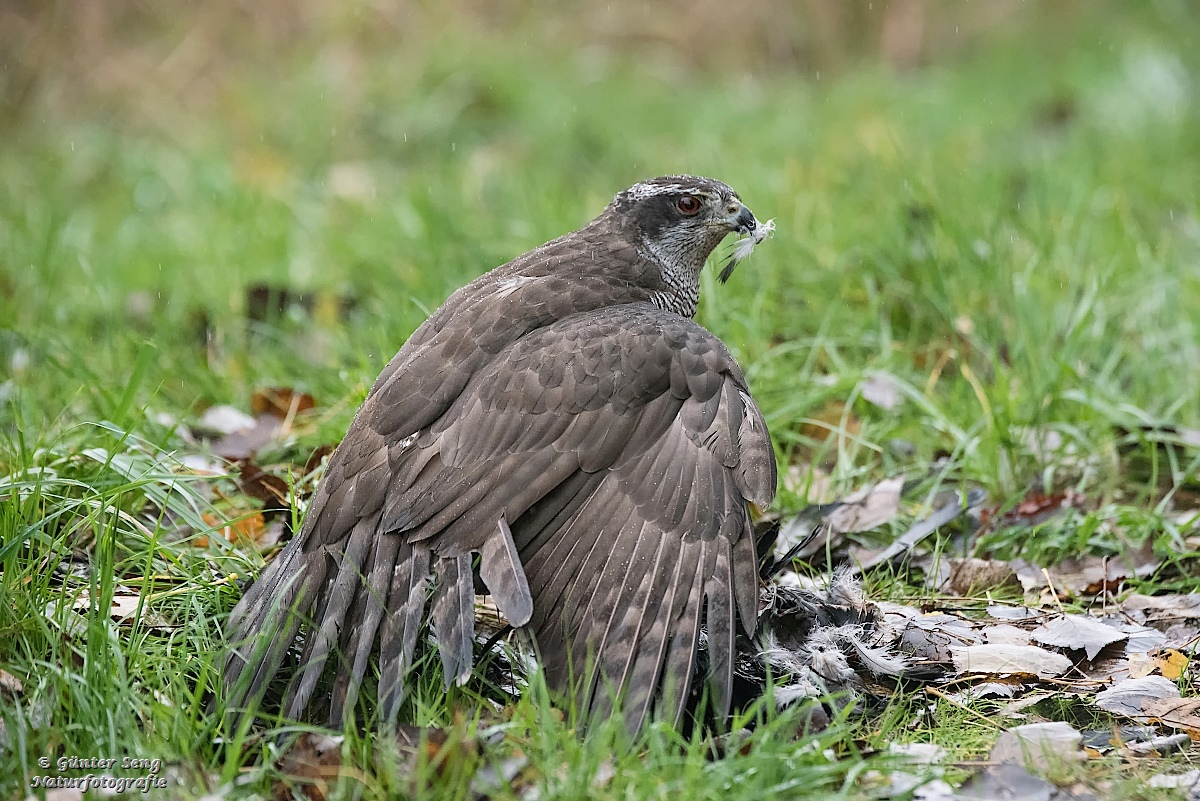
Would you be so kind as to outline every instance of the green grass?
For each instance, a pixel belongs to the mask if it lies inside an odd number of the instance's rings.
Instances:
[[[1200,427],[1200,90],[1194,14],[1168,4],[1083,16],[1066,40],[1028,31],[991,36],[976,50],[901,76],[867,65],[840,76],[689,74],[654,65],[449,32],[415,53],[374,44],[353,82],[306,46],[284,51],[268,73],[239,72],[201,113],[166,103],[162,114],[140,114],[128,99],[80,107],[46,96],[24,122],[0,132],[0,650],[0,667],[25,683],[21,703],[1,707],[11,745],[0,753],[0,795],[19,795],[42,753],[166,758],[193,794],[230,782],[261,791],[271,783],[270,737],[223,748],[206,709],[222,647],[221,622],[238,595],[229,574],[255,574],[263,560],[251,550],[188,541],[207,532],[213,500],[165,455],[192,450],[160,413],[188,421],[212,403],[246,406],[256,386],[288,385],[313,393],[320,406],[272,456],[301,465],[313,447],[340,438],[376,373],[432,308],[471,277],[591,218],[621,187],[646,176],[684,170],[725,179],[778,233],[722,287],[708,274],[699,318],[735,350],[771,426],[782,465],[820,466],[843,492],[885,475],[928,476],[897,530],[943,487],[979,484],[1003,507],[1037,483],[1084,493],[1089,509],[1040,527],[995,531],[984,544],[998,553],[1035,559],[1117,551],[1152,539],[1168,563],[1143,589],[1196,590],[1184,539],[1197,525],[1178,511],[1200,506],[1200,452],[1156,443],[1144,426]],[[853,798],[865,790],[860,750],[898,740],[941,742],[957,760],[984,756],[996,731],[940,700],[933,721],[912,726],[924,696],[900,696],[884,714],[840,725],[818,739],[794,739],[795,719],[768,716],[746,749],[715,761],[705,740],[653,729],[631,747],[608,728],[580,741],[540,697],[523,699],[498,722],[478,720],[470,692],[444,699],[432,677],[410,707],[418,722],[464,731],[503,725],[503,745],[462,755],[460,767],[422,773],[444,798],[465,797],[475,766],[519,749],[547,782],[545,796],[757,798],[806,790]],[[259,283],[355,302],[343,315],[292,313],[268,322],[247,320],[245,288]],[[371,797],[411,787],[373,759],[371,740],[350,732],[343,757],[364,772],[341,789]],[[117,625],[101,612],[114,592],[135,592],[163,626]],[[55,567],[77,552],[94,608],[71,613]],[[894,377],[905,400],[888,412],[861,398],[861,381],[879,371]],[[806,503],[804,489],[782,488],[777,506],[783,514]],[[609,784],[590,784],[605,759],[616,769]],[[1061,443],[1054,452],[1030,444],[1051,431]],[[874,588],[882,594],[907,592],[903,577]]]

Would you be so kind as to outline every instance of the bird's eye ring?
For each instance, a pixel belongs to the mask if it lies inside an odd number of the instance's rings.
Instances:
[[[698,213],[701,207],[701,202],[695,195],[683,195],[678,199],[677,204],[678,209],[684,214],[690,216]]]

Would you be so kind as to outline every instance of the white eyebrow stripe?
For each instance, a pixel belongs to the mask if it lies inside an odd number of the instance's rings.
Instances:
[[[717,180],[685,175],[671,175],[645,181],[633,185],[619,193],[613,199],[613,204],[634,203],[650,198],[675,194],[692,194],[719,201],[727,199],[740,201],[738,194],[729,186]]]
[[[694,187],[681,184],[662,184],[640,183],[631,187],[623,193],[628,199],[638,200],[661,195],[685,192],[696,194],[711,194],[708,192]]]

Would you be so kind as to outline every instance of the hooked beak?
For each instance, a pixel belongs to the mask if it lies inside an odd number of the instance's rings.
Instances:
[[[749,234],[754,232],[758,226],[758,222],[749,208],[739,201],[735,201],[736,206],[731,203],[730,210],[729,223],[734,232],[741,234]]]

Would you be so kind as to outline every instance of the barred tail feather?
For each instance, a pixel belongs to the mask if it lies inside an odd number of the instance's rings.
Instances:
[[[309,632],[305,649],[307,656],[301,663],[301,676],[285,705],[289,717],[298,718],[306,708],[331,652],[339,639],[339,633],[346,622],[346,615],[354,601],[364,577],[371,538],[375,534],[376,518],[360,519],[351,531],[346,549],[342,555],[338,571],[331,586],[326,589],[324,595],[328,600],[319,618],[313,619],[317,628]]]
[[[288,547],[271,565],[260,580],[249,589],[232,614],[229,639],[233,644],[227,657],[224,671],[227,703],[226,707],[232,715],[231,724],[235,725],[241,714],[252,712],[261,701],[267,686],[282,664],[288,649],[317,602],[327,565],[321,554],[302,554],[298,545]]]
[[[400,548],[392,575],[387,605],[390,613],[383,617],[380,629],[380,674],[378,697],[382,720],[389,724],[394,723],[406,694],[405,679],[411,664],[425,606],[431,559],[430,549],[423,543],[405,543]]]
[[[353,713],[362,681],[367,671],[370,657],[375,648],[380,627],[385,611],[392,578],[397,568],[397,559],[402,541],[399,536],[382,536],[375,539],[375,553],[367,584],[360,592],[355,606],[361,606],[361,616],[352,616],[352,635],[344,653],[353,660],[349,672],[340,672],[335,683],[329,722],[332,728],[342,728],[345,713]]]
[[[452,683],[462,685],[470,677],[473,661],[474,625],[474,582],[471,566],[471,555],[467,553],[455,557],[438,559],[435,567],[436,585],[432,603],[431,616],[443,668],[446,690]]]

